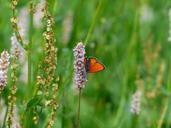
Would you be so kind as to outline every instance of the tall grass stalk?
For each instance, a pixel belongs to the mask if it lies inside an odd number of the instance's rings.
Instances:
[[[118,126],[120,122],[120,120],[122,116],[124,107],[126,103],[126,99],[125,94],[127,89],[128,79],[128,74],[126,73],[123,80],[123,85],[121,95],[121,99],[120,100],[118,109],[116,115],[114,115],[114,119],[113,126],[114,128]]]
[[[32,42],[33,28],[33,3],[34,2],[30,1],[29,9],[30,13],[30,20],[29,24],[30,22],[29,27],[29,37],[28,52],[28,88],[30,88],[30,90],[29,94],[30,94],[32,90],[31,91],[32,87],[31,85],[32,83],[32,77],[31,79],[32,73],[32,61],[31,63],[32,59]]]
[[[162,126],[164,119],[166,115],[166,113],[168,109],[169,102],[169,98],[166,98],[165,101],[164,107],[161,114],[160,119],[159,119],[157,128],[162,128]]]
[[[89,28],[87,36],[84,42],[85,47],[87,45],[90,38],[92,34],[94,28],[97,21],[97,19],[99,15],[101,8],[102,8],[103,0],[100,0],[99,2],[96,10],[91,24]]]
[[[157,128],[162,128],[162,125],[165,117],[167,113],[167,111],[169,111],[168,114],[170,114],[170,111],[168,110],[169,104],[169,100],[170,102],[169,96],[165,99],[165,103],[161,114],[160,119],[159,119]],[[168,69],[170,69],[168,73],[167,87],[167,93],[170,93],[170,78],[171,74],[170,63],[167,63],[170,65],[168,65]],[[169,62],[169,60],[167,61]],[[168,123],[167,125],[169,125]]]
[[[28,70],[27,82],[28,81],[27,83],[28,87],[27,85],[28,91],[27,96],[27,100],[29,99],[31,94],[32,94],[32,45],[33,29],[33,1],[30,1],[29,6],[29,40],[27,50],[28,68],[27,66]],[[30,123],[32,122],[30,118],[27,116],[31,115],[29,113],[30,113],[29,111],[27,112],[25,109],[24,116],[24,127],[28,128],[30,127]]]

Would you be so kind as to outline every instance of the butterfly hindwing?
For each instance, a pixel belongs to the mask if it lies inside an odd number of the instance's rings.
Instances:
[[[105,69],[105,66],[101,63],[95,58],[93,57],[89,57],[91,58],[86,58],[85,61],[85,68],[88,73],[95,73],[101,71]]]

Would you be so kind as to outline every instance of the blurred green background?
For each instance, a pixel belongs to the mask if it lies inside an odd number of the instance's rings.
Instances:
[[[86,38],[94,18],[95,23],[86,47],[86,56],[95,56],[106,66],[106,70],[95,74],[88,74],[88,80],[85,88],[82,92],[81,103],[81,128],[155,128],[159,127],[164,128],[171,128],[171,104],[170,100],[171,90],[171,42],[168,41],[169,33],[169,18],[168,14],[171,7],[171,0],[71,0],[58,0],[56,1],[51,1],[51,9],[55,22],[54,30],[56,39],[56,46],[58,49],[58,53],[57,57],[58,61],[56,75],[60,77],[59,85],[58,100],[59,107],[57,111],[57,117],[55,123],[55,128],[75,128],[76,115],[77,109],[77,93],[73,88],[73,54],[72,50],[75,46],[77,42],[84,41]],[[6,49],[10,51],[12,31],[10,20],[12,13],[10,6],[10,1],[6,1],[0,0],[0,51]],[[33,49],[32,53],[34,83],[38,65],[40,61],[41,51],[43,40],[42,34],[44,30],[44,26],[43,25],[39,27],[34,26],[33,39]],[[141,99],[141,111],[139,115],[133,115],[130,111],[132,96],[140,85],[137,84],[140,84],[143,93]],[[17,107],[19,113],[23,111],[22,105],[24,101],[25,93],[29,87],[19,78],[17,97]],[[19,15],[21,10],[29,6],[27,0],[19,1],[17,16]],[[100,2],[102,2],[98,13],[96,16],[96,10]]]

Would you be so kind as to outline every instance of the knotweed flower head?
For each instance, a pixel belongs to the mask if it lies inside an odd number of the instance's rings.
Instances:
[[[86,76],[86,72],[84,64],[84,62],[85,48],[82,42],[79,42],[75,48],[73,49],[74,57],[74,84],[77,89],[81,89],[84,88],[86,81],[87,81]]]
[[[143,5],[140,9],[140,20],[141,24],[150,23],[153,21],[154,17],[154,13],[151,7],[147,5]]]
[[[21,64],[23,64],[21,68],[21,72],[19,80],[20,78],[20,82],[21,81],[25,83],[27,83],[28,79],[28,61],[26,59],[24,63]]]
[[[64,44],[67,44],[70,38],[73,26],[73,14],[70,10],[65,17],[62,24],[62,40]]]
[[[27,40],[26,34],[27,35],[29,27],[29,12],[27,8],[22,8],[20,11],[18,20],[18,24],[19,32],[24,41],[24,43],[25,43],[29,42]]]
[[[4,88],[3,87],[7,84],[7,76],[5,72],[0,70],[0,90]]]
[[[18,57],[23,55],[24,54],[24,50],[19,43],[17,39],[15,34],[13,32],[13,36],[11,38],[11,53],[12,57],[16,56],[18,59]],[[22,60],[21,59],[21,61],[22,61]]]
[[[35,27],[37,28],[41,27],[42,24],[41,21],[44,15],[43,9],[45,6],[45,0],[39,0],[41,1],[37,4],[34,15],[34,20],[33,18],[34,22],[33,22]]]
[[[7,51],[3,51],[1,54],[0,59],[0,90],[1,90],[6,86],[7,82],[7,73],[10,62],[9,61],[10,56],[8,52]]]
[[[19,61],[20,64],[22,65],[21,70],[20,80],[24,82],[25,83],[27,82],[28,68],[27,69],[28,63],[26,57],[26,53],[23,48],[18,41],[14,32],[13,35],[11,38],[11,56],[12,58],[16,57]]]
[[[133,94],[131,104],[131,110],[130,108],[131,113],[138,115],[140,113],[141,99],[141,92],[142,91],[138,90],[134,93],[136,94]]]

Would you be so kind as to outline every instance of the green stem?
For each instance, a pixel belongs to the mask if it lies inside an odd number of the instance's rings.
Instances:
[[[162,128],[162,126],[164,119],[166,115],[167,109],[168,111],[169,98],[167,98],[165,102],[164,109],[163,107],[162,113],[159,120],[157,128]]]
[[[128,44],[130,44],[128,48],[128,54],[132,54],[132,50],[134,49],[137,44],[139,29],[139,19],[140,13],[141,12],[137,11],[135,13],[133,24],[133,29],[132,34],[130,39],[130,43]],[[138,10],[137,4],[135,7],[136,10]]]
[[[81,96],[81,89],[79,89],[78,101],[78,105],[77,116],[77,128],[80,128],[80,110]]]
[[[94,16],[90,27],[88,31],[87,37],[86,38],[84,42],[86,46],[92,34],[94,27],[96,23],[97,19],[98,16],[102,6],[101,6],[103,2],[103,0],[100,0],[98,5]]]
[[[168,58],[168,70],[169,68],[168,74],[167,87],[167,92],[170,92],[171,88],[170,86],[171,80],[170,81],[171,75],[171,71],[170,60]]]
[[[126,102],[125,96],[127,88],[126,84],[127,85],[128,76],[126,73],[123,80],[123,85],[121,95],[121,97],[118,109],[116,115],[115,113],[115,118],[113,123],[114,127],[114,128],[117,127],[120,122],[121,118],[123,114],[123,110]]]
[[[30,22],[29,37],[28,52],[28,87],[32,86],[31,85],[31,81],[32,71],[32,61],[31,63],[32,57],[31,59],[32,55],[32,38],[33,30],[32,32],[33,28],[33,4],[34,3],[30,2]]]
[[[8,105],[7,107],[7,111],[6,109],[5,116],[3,122],[2,128],[5,128],[6,124],[7,115],[8,111]]]
[[[30,96],[31,93],[32,95],[32,84],[31,86],[32,82],[32,43],[33,27],[33,3],[34,2],[30,1],[30,8],[29,6],[30,13],[29,32],[29,42],[27,51],[28,57],[28,86],[29,92],[28,90],[27,98],[31,97]],[[29,112],[25,112],[24,117],[25,115],[24,119],[25,117],[24,124],[25,128],[30,128],[30,117],[26,117],[31,114],[26,114]]]
[[[135,113],[132,118],[132,125],[131,123],[132,126],[130,127],[138,127],[138,123],[139,115],[135,115]]]
[[[62,98],[63,103],[62,108],[62,126],[60,127],[64,128],[65,124],[65,89],[64,87],[62,96],[63,100]]]

